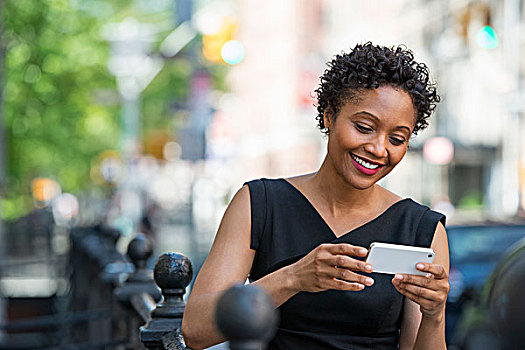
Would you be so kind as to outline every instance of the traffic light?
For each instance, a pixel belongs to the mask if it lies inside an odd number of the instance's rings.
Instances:
[[[499,41],[498,36],[494,27],[492,24],[492,13],[491,8],[488,3],[483,1],[479,2],[469,2],[467,6],[462,11],[459,16],[459,23],[460,33],[466,43],[471,33],[475,33],[475,42],[481,47],[485,49],[493,49],[497,48]]]
[[[222,17],[220,28],[214,33],[203,35],[203,56],[210,61],[217,63],[221,63],[236,64],[242,61],[244,57],[244,49],[241,43],[234,39],[238,28],[238,21],[232,16]]]
[[[476,36],[476,42],[482,47],[488,49],[493,49],[497,47],[498,45],[498,38],[494,28],[489,25],[485,25],[485,26],[481,28],[478,32]]]

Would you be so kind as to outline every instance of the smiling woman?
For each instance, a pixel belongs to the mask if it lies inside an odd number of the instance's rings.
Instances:
[[[340,109],[337,118],[333,113],[325,110],[323,118],[323,124],[328,130],[329,135],[327,165],[332,164],[336,172],[349,183],[353,183],[354,187],[363,189],[369,187],[386,175],[401,161],[407,150],[407,144],[414,126],[415,109],[408,94],[402,90],[387,86],[360,92],[360,97],[353,102],[345,103]]]
[[[280,311],[281,319],[276,335],[269,344],[270,349],[445,349],[444,324],[444,307],[449,288],[448,277],[448,251],[444,216],[408,198],[403,199],[376,183],[391,172],[406,154],[410,136],[425,128],[439,98],[426,66],[415,61],[412,52],[403,47],[388,48],[367,43],[335,57],[328,65],[317,91],[319,128],[328,135],[327,154],[318,172],[285,179],[263,179],[250,181],[238,191],[226,211],[209,255],[196,280],[184,314],[182,330],[188,346],[194,349],[203,348],[225,340],[213,323],[213,314],[220,292],[247,278],[267,291]],[[373,267],[363,260],[372,241],[433,248],[435,252],[435,262],[416,265],[426,276],[402,274],[388,275],[374,272]]]

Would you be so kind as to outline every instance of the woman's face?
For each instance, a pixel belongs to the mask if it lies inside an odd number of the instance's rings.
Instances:
[[[345,103],[341,108],[334,122],[330,115],[325,114],[324,120],[325,124],[329,129],[328,156],[337,172],[346,182],[359,189],[367,189],[389,173],[402,159],[406,153],[410,136],[414,126],[416,112],[410,97],[405,91],[386,86],[375,89],[368,89],[363,91],[355,101]]]

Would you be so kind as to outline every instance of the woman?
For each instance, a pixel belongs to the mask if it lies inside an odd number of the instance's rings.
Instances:
[[[409,199],[404,199],[378,185],[378,181],[389,173],[402,159],[407,152],[409,137],[427,126],[427,120],[439,101],[435,85],[430,81],[427,67],[414,61],[412,52],[402,47],[387,48],[367,43],[335,57],[328,65],[317,90],[319,127],[328,135],[327,154],[318,172],[286,179],[262,179],[249,182],[237,192],[225,213],[210,253],[196,280],[184,314],[182,330],[188,346],[196,350],[224,341],[213,322],[214,309],[221,291],[248,278],[267,291],[280,311],[281,319],[277,333],[268,349],[398,349],[446,349],[444,334],[444,310],[448,289],[448,248],[443,216]],[[423,263],[417,266],[427,276],[375,274],[364,261],[369,244],[373,241],[431,247],[436,252],[434,264]]]

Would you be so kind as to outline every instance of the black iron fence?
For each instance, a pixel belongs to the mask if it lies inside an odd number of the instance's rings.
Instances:
[[[165,253],[159,257],[153,270],[147,264],[153,253],[153,244],[148,236],[140,234],[130,241],[126,254],[121,254],[116,247],[120,236],[119,231],[103,226],[77,227],[67,231],[68,249],[59,254],[53,246],[56,239],[53,225],[46,212],[42,210],[37,216],[32,215],[15,228],[22,231],[22,236],[29,238],[26,229],[32,232],[38,243],[26,246],[13,239],[16,244],[4,245],[9,254],[4,255],[1,265],[2,273],[1,278],[24,277],[27,281],[44,277],[46,281],[61,284],[61,288],[50,288],[51,295],[15,296],[8,301],[9,307],[15,311],[8,314],[0,324],[0,349],[165,349],[176,350],[186,349],[181,331],[182,318],[185,305],[183,297],[193,277],[193,267],[189,259],[181,253]],[[253,286],[235,286],[224,295],[219,304],[217,318],[219,327],[230,341],[231,348],[241,350],[260,349],[275,327],[275,312],[270,300],[263,291]],[[11,228],[15,235],[19,232]],[[252,320],[264,320],[256,323]]]
[[[42,211],[11,224],[5,235],[2,246],[7,253],[2,255],[1,268],[2,299],[6,312],[0,323],[0,349],[139,349],[143,348],[138,336],[138,327],[149,320],[149,314],[161,297],[160,290],[154,283],[152,270],[145,265],[154,252],[150,240],[142,234],[130,241],[126,255],[120,253],[115,246],[120,236],[119,231],[101,226],[73,228],[67,232],[67,249],[56,250],[57,232],[46,211]],[[15,238],[28,240],[26,245]],[[31,239],[35,239],[39,244],[33,244]]]

